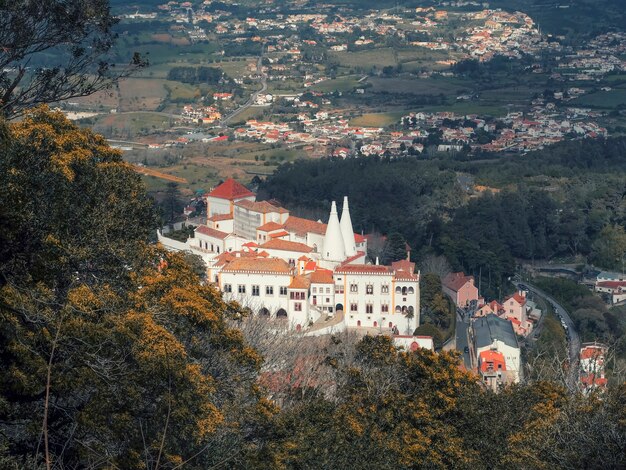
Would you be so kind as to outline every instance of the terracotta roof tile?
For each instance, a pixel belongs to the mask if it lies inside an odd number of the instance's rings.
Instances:
[[[278,258],[249,258],[244,257],[232,259],[229,264],[222,269],[222,272],[251,272],[260,273],[283,274],[291,274],[292,269],[286,261]]]
[[[308,289],[310,285],[311,282],[307,277],[298,275],[294,277],[288,288],[293,289]]]
[[[224,239],[230,234],[211,228],[210,228],[205,225],[199,225],[195,230],[196,233],[200,233],[211,237],[220,239]]]
[[[334,284],[333,276],[333,272],[329,270],[325,269],[318,269],[310,274],[310,279],[311,283],[318,284]]]
[[[415,264],[407,260],[399,260],[401,261],[392,262],[391,267],[395,270],[395,274],[396,278],[404,279],[417,280],[418,278],[414,272],[415,268]]]
[[[235,206],[242,207],[249,210],[260,213],[270,213],[274,212],[281,213],[288,213],[288,211],[281,207],[275,206],[266,201],[252,201],[245,199],[235,202]]]
[[[220,185],[211,191],[208,195],[208,197],[213,197],[221,199],[233,200],[248,197],[255,195],[244,186],[236,181],[234,179],[230,178]]]
[[[456,292],[464,286],[468,282],[473,281],[473,276],[467,276],[462,272],[458,272],[454,273],[450,273],[442,279],[442,284],[453,291]]]
[[[302,243],[283,240],[278,239],[274,239],[268,241],[259,247],[263,249],[268,249],[290,251],[306,253],[310,253],[313,249]]]
[[[336,268],[335,273],[356,274],[392,274],[390,267],[381,265],[341,265]]]
[[[307,219],[297,217],[290,215],[284,225],[285,230],[296,233],[300,235],[304,235],[307,233],[314,233],[322,235],[325,235],[326,229],[326,224],[325,224]]]
[[[214,214],[214,215],[208,218],[208,221],[216,222],[219,221],[230,220],[234,219],[232,214]]]
[[[272,233],[268,236],[273,239],[276,238],[280,238],[286,236],[290,235],[289,234],[287,231],[281,230],[283,231]]]
[[[272,231],[281,230],[283,229],[283,225],[277,223],[272,221],[270,221],[258,227],[257,228],[258,231],[270,232]]]

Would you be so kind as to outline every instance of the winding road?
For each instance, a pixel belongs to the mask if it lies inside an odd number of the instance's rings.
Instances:
[[[251,94],[250,98],[241,106],[226,116],[222,118],[220,122],[220,126],[227,126],[230,121],[235,117],[251,106],[255,101],[258,96],[263,93],[267,90],[267,74],[263,73],[262,64],[263,54],[263,50],[258,58],[257,65],[257,73],[261,76],[261,80],[262,88],[259,90]]]
[[[569,366],[567,378],[567,385],[572,389],[577,387],[579,367],[579,356],[581,345],[580,337],[575,328],[574,323],[566,309],[561,305],[552,297],[537,287],[527,282],[515,281],[519,289],[525,286],[534,294],[543,298],[553,306],[556,314],[562,319],[566,325],[569,334],[568,341],[568,346]]]

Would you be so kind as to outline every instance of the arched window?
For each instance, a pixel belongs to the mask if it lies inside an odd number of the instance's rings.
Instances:
[[[402,289],[402,295],[406,295],[407,293],[407,289],[408,288],[404,287]]]
[[[393,323],[391,322],[389,322],[388,326],[389,328],[393,328]]]
[[[409,306],[408,309],[408,313],[412,315],[413,313],[414,315],[414,308],[413,306]]]
[[[377,327],[378,326],[377,321],[374,321],[373,324],[374,327]]]
[[[408,292],[408,294],[414,294],[415,292],[415,291],[413,287],[409,287]]]
[[[357,327],[360,327],[361,326],[361,322],[359,319],[357,322]]]
[[[396,286],[395,293],[397,294],[401,294],[402,289],[400,289],[402,288],[398,286],[397,288]]]
[[[407,308],[406,306],[402,306],[401,312],[404,314],[408,313],[407,312]]]
[[[401,308],[400,306],[396,306],[395,311],[397,313],[401,313]]]
[[[262,316],[269,317],[270,315],[270,313],[268,309],[264,307],[259,310],[259,314]]]
[[[276,312],[276,317],[279,318],[287,318],[287,312],[282,308]]]
[[[296,327],[296,331],[300,332],[302,327],[301,328],[301,324],[297,324]]]

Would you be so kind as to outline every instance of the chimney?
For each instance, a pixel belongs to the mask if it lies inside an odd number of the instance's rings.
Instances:
[[[340,224],[337,213],[336,202],[332,201],[331,210],[323,245],[323,259],[327,260],[340,262],[344,260],[346,256],[346,252]]]
[[[379,265],[379,258],[377,255],[375,262],[376,265]]]
[[[348,198],[349,197],[345,196],[343,202],[343,206],[340,224],[341,232],[345,248],[346,256],[352,256],[356,254],[356,247],[353,229],[349,209]]]

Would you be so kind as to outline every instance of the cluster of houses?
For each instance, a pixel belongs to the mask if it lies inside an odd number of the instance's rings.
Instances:
[[[594,288],[594,291],[608,296],[610,304],[619,305],[626,303],[626,275],[623,273],[618,273],[603,271],[597,275]]]
[[[460,116],[450,112],[427,113],[423,112],[411,113],[401,118],[400,122],[404,128],[412,129],[416,138],[426,138],[434,128],[441,133],[442,146],[447,146],[458,150],[465,145],[485,151],[503,151],[526,152],[542,148],[547,145],[561,141],[567,136],[595,138],[607,136],[607,130],[588,118],[592,115],[596,115],[589,110],[574,108],[558,110],[551,102],[544,106],[542,100],[538,100],[535,105],[528,113],[512,112],[501,118],[492,118],[488,120],[475,114]],[[490,136],[491,141],[487,143],[480,143],[478,131]]]
[[[587,43],[587,47],[576,50],[568,50],[561,59],[562,65],[554,78],[563,80],[582,81],[595,81],[612,72],[626,72],[626,33],[622,31],[603,33]]]
[[[457,307],[464,310],[470,317],[471,323],[469,333],[471,340],[471,352],[472,363],[485,385],[495,390],[504,384],[520,382],[521,374],[521,355],[517,338],[529,335],[533,329],[534,324],[540,319],[541,313],[536,304],[527,297],[525,291],[519,291],[500,302],[496,301],[486,302],[480,295],[473,276],[468,276],[461,272],[448,273],[442,280],[443,290],[454,302]]]
[[[218,109],[214,106],[199,106],[185,105],[183,109],[181,114],[185,119],[202,124],[211,124],[221,119],[222,115]]]

